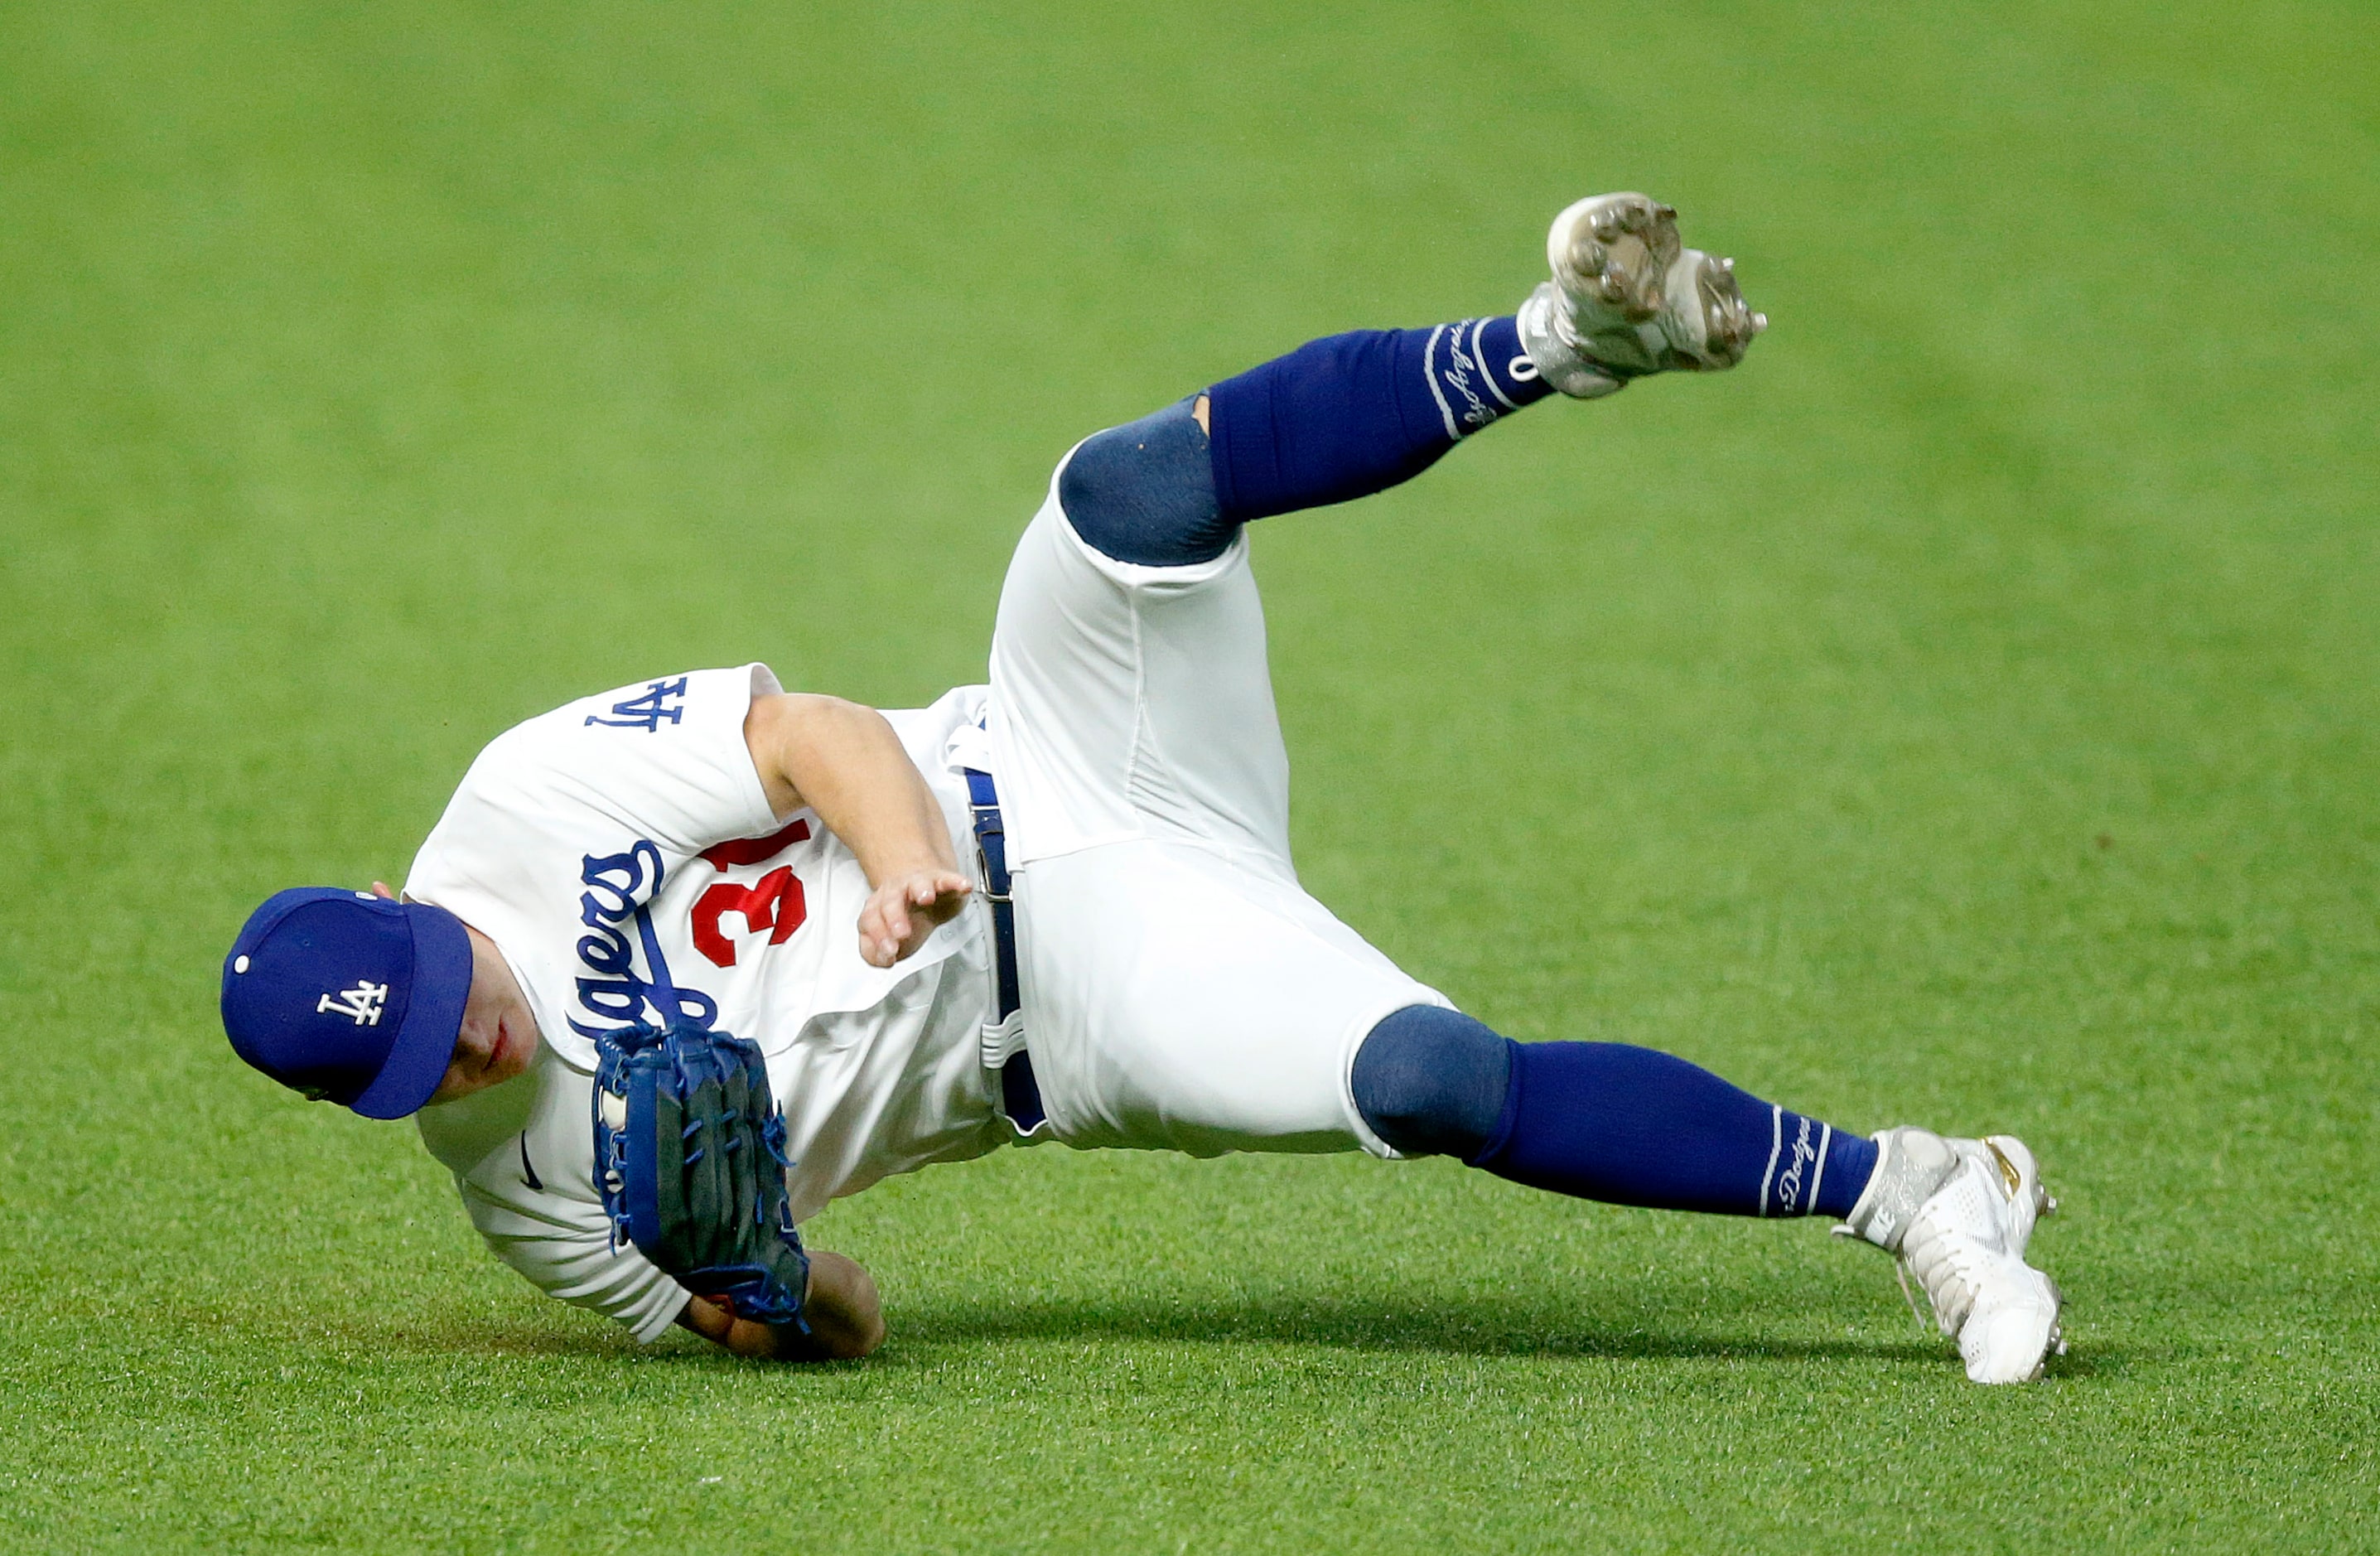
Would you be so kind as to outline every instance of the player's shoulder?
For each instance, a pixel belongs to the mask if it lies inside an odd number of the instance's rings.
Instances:
[[[756,662],[738,666],[683,671],[646,677],[609,689],[584,695],[515,726],[505,736],[530,732],[543,735],[568,733],[594,738],[621,735],[654,735],[684,731],[726,716],[740,720],[754,698],[782,694],[782,684],[766,663]]]
[[[586,859],[612,857],[642,842],[671,855],[690,855],[721,839],[767,832],[772,814],[742,733],[752,697],[779,684],[766,665],[757,664],[660,675],[574,699],[509,728],[482,748],[465,772],[415,859],[406,890],[455,913],[482,932],[496,936],[506,908],[543,926],[546,911],[528,906],[552,888],[558,871],[577,881]],[[514,922],[516,938],[543,931]],[[557,899],[565,907],[577,897],[575,889]]]
[[[720,745],[733,735],[739,745],[743,722],[754,698],[781,692],[777,678],[766,664],[756,663],[741,666],[672,672],[581,696],[514,724],[488,741],[472,761],[463,789],[503,786],[505,779],[549,772],[565,773],[600,770],[641,757],[667,760],[673,749]]]

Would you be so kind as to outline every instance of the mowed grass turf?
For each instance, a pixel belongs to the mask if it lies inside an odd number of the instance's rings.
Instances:
[[[2362,5],[1264,6],[50,6],[0,11],[0,1540],[26,1549],[1387,1550],[2350,1549],[2380,1539],[2374,1060],[2380,1055],[2374,334],[2380,329],[2380,34]],[[1544,220],[1570,197],[1625,186],[1664,194],[1776,321],[1741,372],[1531,411],[1388,498],[1258,531],[1307,883],[1406,966],[1508,1031],[1652,1043],[1841,1124],[2021,1131],[2067,1204],[2034,1246],[2068,1292],[2073,1353],[2040,1388],[1981,1392],[1902,1307],[1886,1259],[1820,1228],[1659,1216],[1541,1197],[1443,1162],[1017,1153],[892,1183],[830,1210],[811,1232],[879,1272],[893,1338],[868,1364],[802,1370],[739,1364],[683,1335],[641,1351],[603,1321],[542,1299],[485,1255],[413,1130],[299,1103],[235,1064],[213,1014],[219,956],[249,907],[282,884],[397,879],[475,749],[508,723],[585,691],[691,665],[769,659],[788,683],[904,706],[979,676],[1003,557],[1067,444],[1323,332],[1505,310],[1537,278]]]

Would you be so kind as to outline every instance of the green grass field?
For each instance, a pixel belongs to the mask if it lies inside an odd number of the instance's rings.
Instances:
[[[2364,3],[1170,7],[28,4],[0,9],[0,1541],[24,1549],[1272,1551],[2261,1550],[2380,1548],[2380,916],[2379,29]],[[1066,444],[1322,332],[1508,309],[1536,278],[1543,221],[1572,195],[1619,186],[1666,195],[1776,322],[1741,372],[1531,412],[1390,497],[1258,531],[1307,883],[1404,964],[1508,1031],[1652,1043],[1838,1122],[2022,1132],[2068,1206],[2034,1246],[2068,1292],[2073,1353],[2044,1387],[1983,1392],[1903,1307],[1886,1259],[1821,1231],[1577,1206],[1436,1163],[1017,1153],[895,1182],[827,1211],[812,1234],[880,1272],[894,1337],[873,1362],[806,1371],[735,1363],[683,1335],[641,1351],[601,1319],[546,1301],[485,1255],[414,1132],[293,1101],[233,1061],[213,1013],[218,958],[249,906],[281,884],[398,876],[472,753],[513,720],[650,672],[766,657],[789,683],[903,706],[980,675],[1002,563]]]

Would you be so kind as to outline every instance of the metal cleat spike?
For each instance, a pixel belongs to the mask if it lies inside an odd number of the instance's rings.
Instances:
[[[1573,353],[1579,370],[1558,386],[1579,397],[1593,397],[1634,376],[1669,370],[1718,371],[1738,364],[1766,319],[1752,314],[1733,279],[1733,260],[1682,247],[1675,225],[1677,207],[1633,191],[1576,201],[1558,216],[1548,233],[1553,280],[1524,310],[1523,334],[1536,331],[1548,351]]]

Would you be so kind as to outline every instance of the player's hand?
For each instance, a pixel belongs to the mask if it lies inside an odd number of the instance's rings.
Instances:
[[[955,917],[975,887],[967,878],[949,869],[930,869],[903,872],[890,877],[877,887],[859,915],[858,929],[862,956],[870,966],[888,968],[915,953],[937,926]]]
[[[817,1359],[856,1359],[868,1355],[882,1343],[887,1331],[876,1286],[865,1269],[847,1257],[813,1248],[803,1308],[816,1341]],[[734,1316],[733,1312],[699,1296],[690,1297],[677,1322],[738,1355],[757,1360],[777,1357],[777,1332],[769,1326]]]

